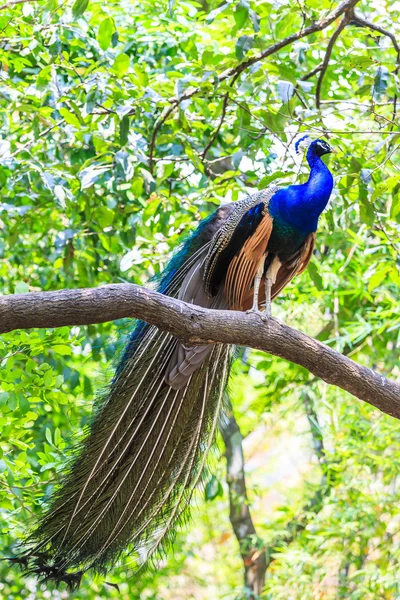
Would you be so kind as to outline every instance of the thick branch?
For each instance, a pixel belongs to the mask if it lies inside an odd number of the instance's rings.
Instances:
[[[139,318],[193,344],[212,343],[224,343],[252,347],[279,356],[302,366],[318,377],[349,392],[360,399],[366,401],[392,416],[400,419],[400,384],[385,378],[372,370],[358,364],[318,341],[274,319],[265,322],[258,314],[246,314],[235,311],[210,310],[185,303],[133,284],[118,284],[89,289],[67,290],[4,296],[0,296],[0,333],[20,329],[82,325],[104,322],[125,317]]]
[[[227,469],[227,481],[229,489],[230,513],[230,520],[236,537],[239,543],[241,556],[244,564],[245,584],[250,593],[249,600],[253,600],[261,594],[265,583],[266,561],[266,555],[260,545],[254,544],[257,537],[256,532],[249,509],[244,469],[244,460],[242,444],[243,437],[230,406],[229,411],[220,429],[226,449]]]

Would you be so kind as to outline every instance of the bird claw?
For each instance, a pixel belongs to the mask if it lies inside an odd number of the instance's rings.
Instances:
[[[269,319],[268,315],[266,315],[265,311],[262,311],[256,308],[252,308],[248,310],[247,309],[246,314],[255,314],[259,316],[263,321],[265,321]]]

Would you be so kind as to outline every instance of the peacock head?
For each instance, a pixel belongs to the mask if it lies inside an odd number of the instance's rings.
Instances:
[[[325,140],[319,139],[313,140],[307,135],[299,139],[295,144],[295,149],[297,154],[302,150],[308,149],[310,151],[316,156],[320,157],[326,154],[335,152],[329,145]]]

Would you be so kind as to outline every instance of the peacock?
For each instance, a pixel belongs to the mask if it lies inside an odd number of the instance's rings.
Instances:
[[[89,433],[74,453],[56,489],[45,514],[24,542],[24,548],[15,559],[28,573],[35,574],[44,581],[65,582],[72,589],[79,587],[83,574],[89,570],[105,575],[128,548],[140,564],[146,564],[173,540],[173,529],[185,516],[194,490],[201,479],[220,416],[232,357],[232,349],[224,344],[190,346],[151,325],[139,321],[133,331],[105,396],[97,403]],[[236,202],[225,204],[200,223],[167,265],[158,282],[158,292],[207,308],[262,312],[263,320],[271,317],[271,302],[294,277],[304,271],[313,254],[318,220],[329,200],[333,186],[333,176],[320,157],[333,151],[326,141],[305,136],[295,144],[296,153],[304,146],[310,171],[307,183],[280,188],[274,185]]]

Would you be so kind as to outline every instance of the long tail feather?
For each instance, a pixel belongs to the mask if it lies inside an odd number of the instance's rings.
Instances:
[[[201,476],[215,432],[229,369],[230,348],[220,345],[197,348],[186,347],[169,334],[139,321],[122,358],[107,395],[97,410],[89,434],[78,449],[51,502],[47,512],[26,541],[24,554],[19,558],[20,564],[43,579],[67,583],[71,588],[78,587],[83,573],[90,569],[104,574],[127,548],[136,555],[139,565],[147,560],[170,540],[173,527],[185,514],[193,491]],[[215,227],[198,229],[166,269],[158,287],[161,292],[204,305],[210,305],[204,293],[202,270],[210,239]],[[173,385],[168,378],[171,371],[179,381],[179,385]]]

